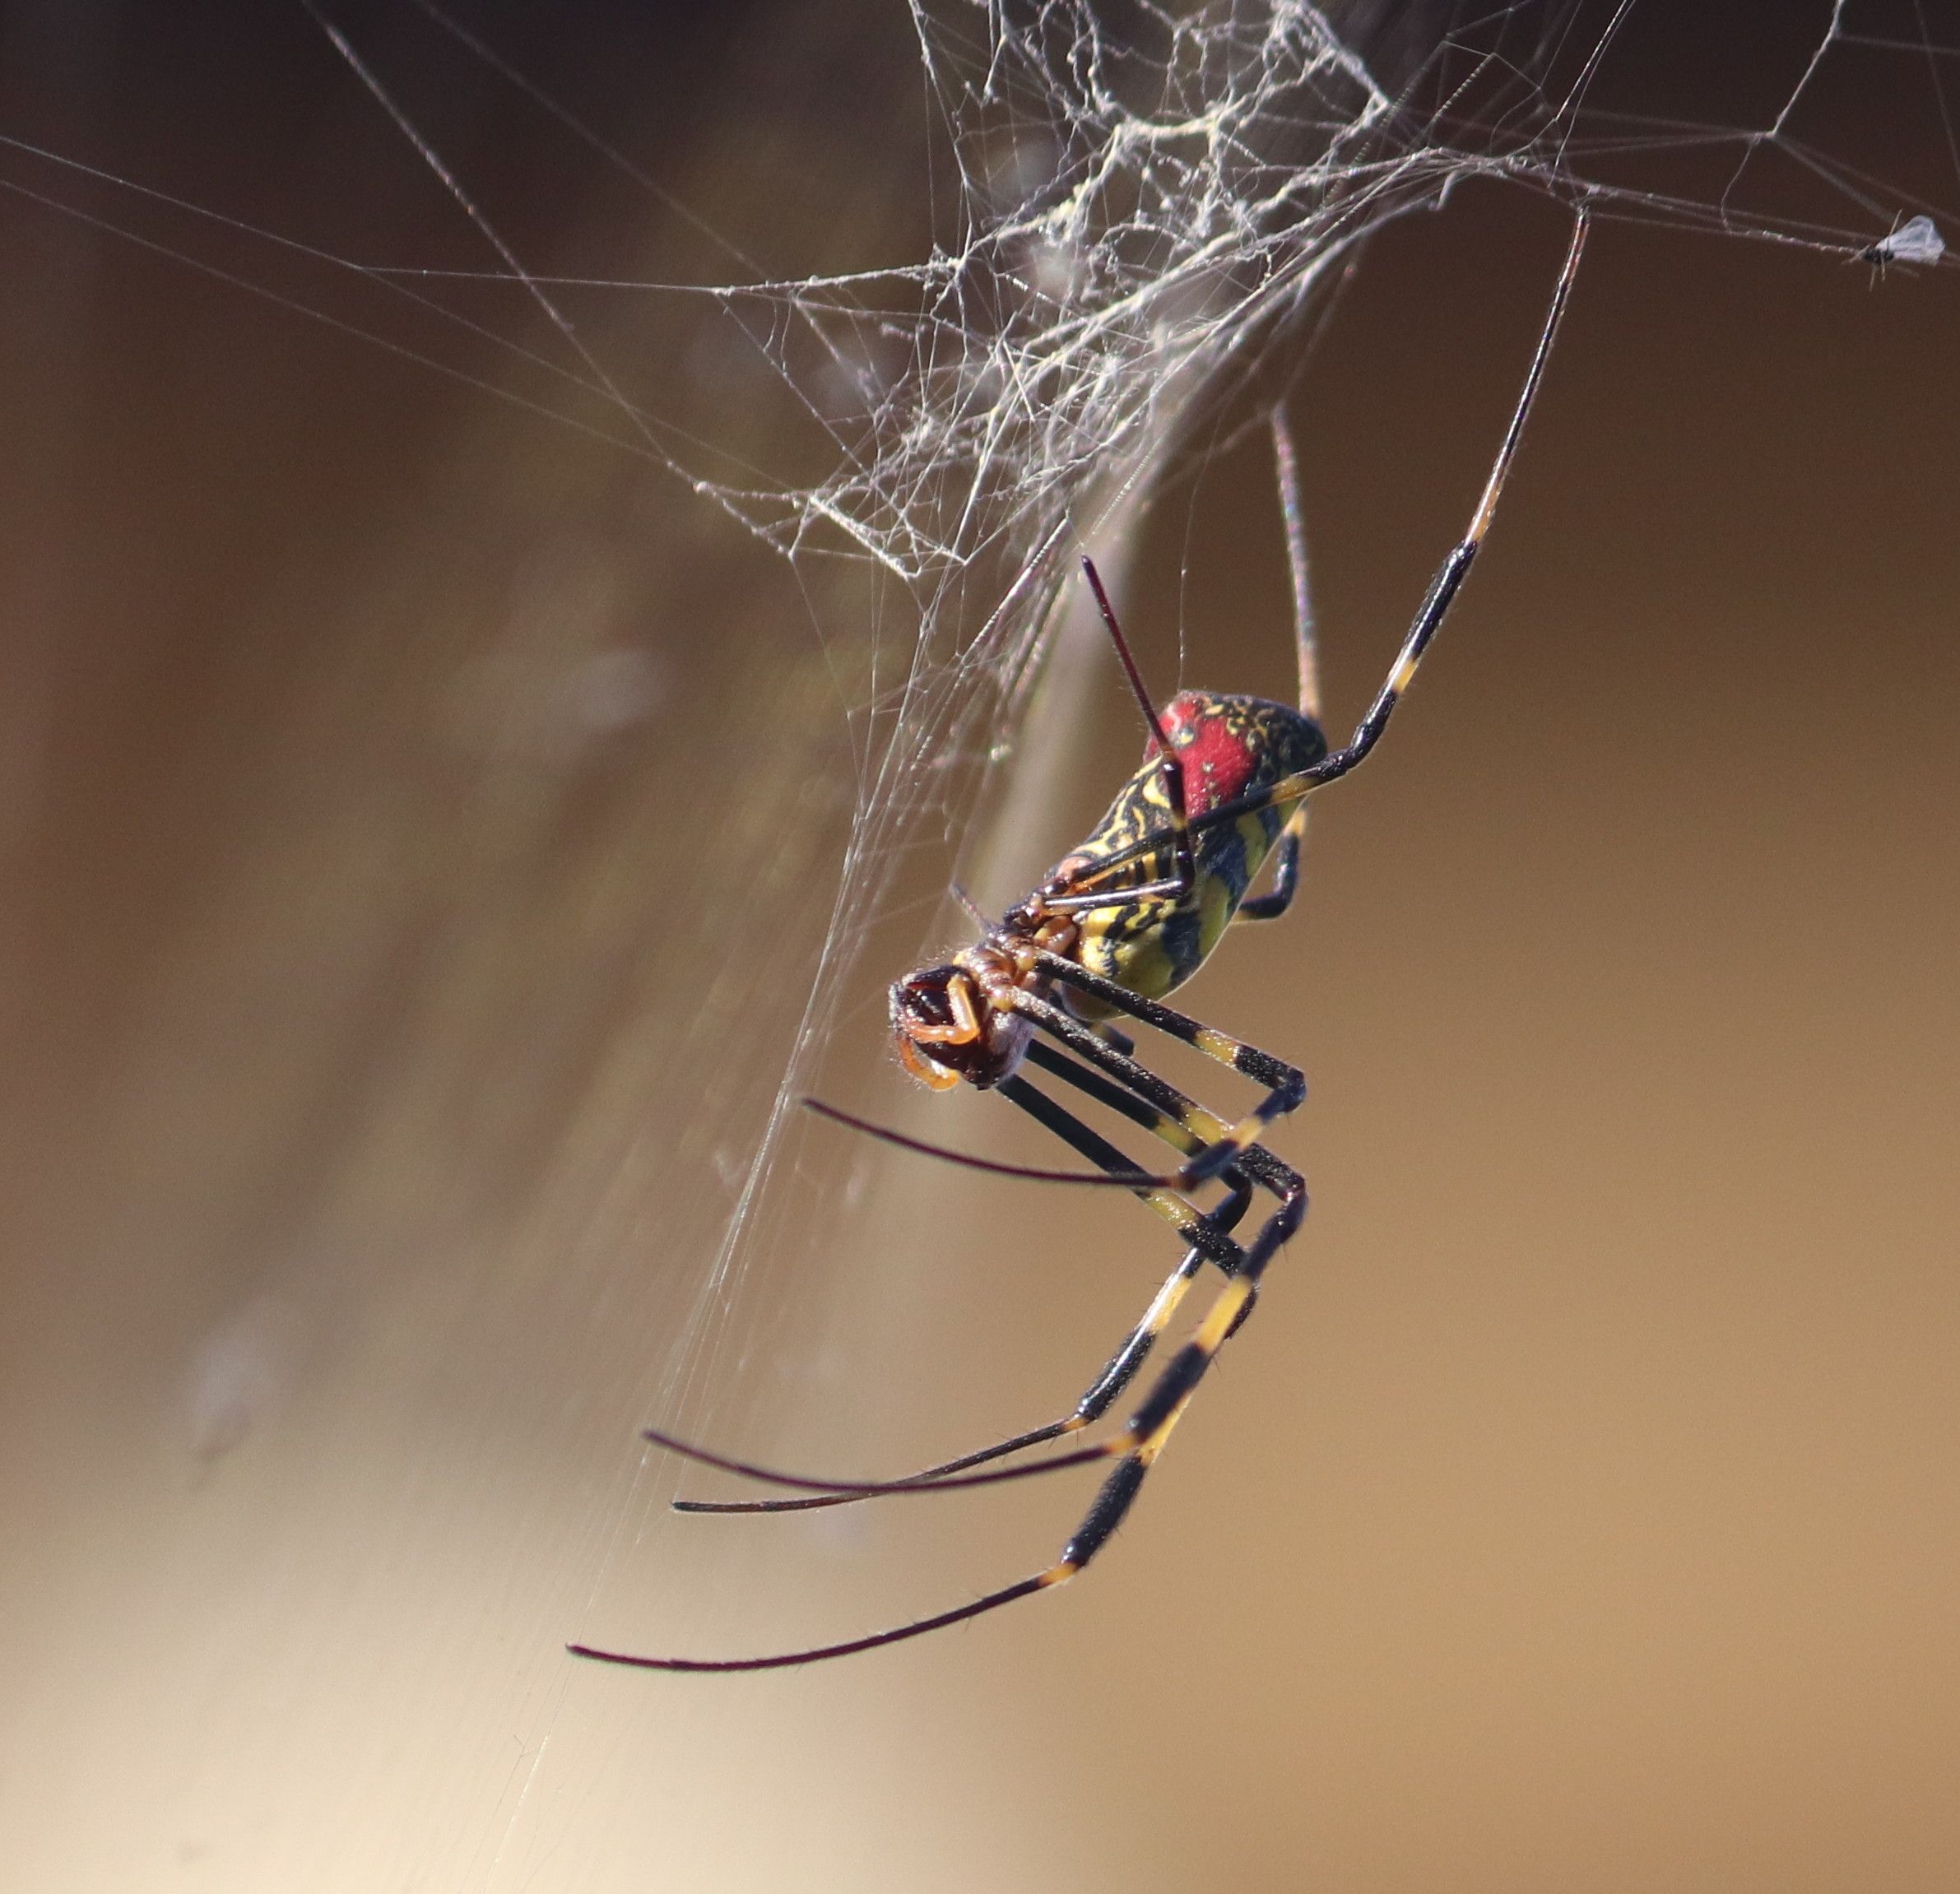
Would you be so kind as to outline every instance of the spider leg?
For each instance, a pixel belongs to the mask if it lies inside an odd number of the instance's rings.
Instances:
[[[1098,1172],[1058,1171],[988,1158],[881,1126],[813,1098],[804,1098],[804,1106],[815,1113],[880,1142],[987,1174],[1043,1182],[1126,1188],[1145,1201],[1181,1231],[1189,1234],[1201,1219],[1181,1193],[1219,1176],[1230,1162],[1210,1163],[1210,1149],[1179,1171],[1159,1174],[1137,1169],[1115,1149],[1030,1088],[1020,1096],[1009,1091],[1015,1082],[1010,1079],[996,1088],[1003,1095],[1033,1098],[1041,1103],[1023,1106],[1047,1123],[1048,1112],[1080,1128],[1081,1135],[1100,1144],[1103,1154],[1094,1159],[1103,1167]],[[1068,1142],[1077,1143],[1075,1133],[1061,1132]]]
[[[1289,816],[1275,847],[1274,884],[1268,893],[1247,898],[1240,903],[1234,919],[1238,921],[1257,921],[1280,918],[1289,910],[1297,892],[1299,875],[1299,861],[1305,831],[1307,805],[1303,800]]]
[[[774,1514],[852,1504],[894,1492],[935,1492],[953,1485],[976,1483],[951,1479],[970,1469],[1067,1436],[1098,1419],[1135,1375],[1175,1310],[1203,1260],[1201,1252],[1192,1248],[1168,1278],[1142,1318],[1067,1417],[927,1468],[897,1482],[882,1483],[873,1488],[844,1488],[804,1497],[745,1501],[675,1500],[671,1510],[694,1514]],[[755,1478],[753,1469],[739,1469]]]
[[[783,1668],[848,1655],[917,1636],[968,1619],[1037,1592],[1054,1581],[1044,1574],[1029,1578],[962,1606],[907,1626],[837,1644],[754,1659],[706,1660],[639,1655],[574,1643],[566,1646],[568,1654],[614,1666],[680,1672],[732,1672]]]
[[[1433,578],[1386,680],[1347,743],[1308,767],[1259,791],[1219,805],[1173,828],[1183,838],[1270,807],[1291,805],[1359,766],[1379,740],[1400,697],[1407,690],[1429,644],[1444,620],[1487,534],[1501,493],[1511,470],[1567,306],[1587,233],[1589,216],[1582,208],[1576,217],[1572,236],[1521,394],[1465,536],[1448,554]],[[1098,879],[1127,862],[1149,856],[1173,838],[1173,829],[1150,833],[1098,860],[1095,870]]]
[[[1120,1113],[1183,1149],[1198,1148],[1199,1140],[1184,1124],[1184,1118],[1210,1118],[1203,1111],[1147,1068],[1139,1068],[1142,1081],[1135,1097],[1096,1071],[1067,1059],[1037,1041],[1029,1046],[1028,1058]],[[1303,1182],[1298,1173],[1261,1144],[1249,1145],[1222,1175],[1230,1183],[1242,1177],[1267,1190],[1282,1205],[1296,1191],[1303,1195]],[[1256,1296],[1256,1288],[1237,1318],[1241,1324],[1250,1313]],[[1242,1260],[1237,1272],[1221,1261],[1221,1272],[1228,1275],[1243,1271]]]
[[[890,1493],[933,1492],[1017,1480],[1109,1457],[1112,1450],[1099,1443],[1037,1462],[922,1483],[921,1475],[913,1474],[890,1480],[834,1479],[792,1473],[740,1458],[718,1454],[658,1429],[644,1428],[640,1436],[652,1444],[687,1460],[763,1483],[787,1487],[836,1500],[853,1500]],[[758,1510],[737,1505],[675,1501],[672,1510],[685,1511]]]
[[[1305,1097],[1306,1079],[1297,1067],[1159,1003],[1143,998],[1059,955],[1040,950],[1036,959],[1044,973],[1166,1033],[1268,1088],[1267,1095],[1247,1117],[1233,1125],[1196,1105],[1085,1022],[1038,994],[1018,990],[1006,1004],[1180,1123],[1193,1137],[1191,1158],[1175,1172],[1153,1174],[1115,1162],[1122,1154],[1098,1139],[1093,1158],[1103,1174],[1053,1171],[984,1158],[872,1123],[814,1098],[803,1101],[810,1109],[884,1142],[982,1172],[1030,1180],[1129,1187],[1183,1230],[1195,1214],[1180,1195],[1219,1176],[1253,1148],[1267,1124],[1296,1108]],[[1059,1120],[1048,1126],[1087,1155],[1092,1154]],[[1060,1118],[1095,1138],[1066,1112]]]
[[[1156,745],[1169,818],[1167,833],[1173,852],[1173,870],[1168,886],[1180,895],[1189,891],[1196,879],[1196,865],[1189,837],[1187,796],[1183,767],[1158,714],[1092,559],[1083,557],[1084,571],[1120,662]],[[1140,894],[1155,894],[1157,889],[1138,891]]]
[[[1286,540],[1294,603],[1298,703],[1301,713],[1318,723],[1320,713],[1315,616],[1312,608],[1309,565],[1298,481],[1297,456],[1283,403],[1274,407],[1270,416],[1281,513]]]
[[[1306,1207],[1305,1188],[1296,1175],[1293,1186],[1248,1247],[1241,1271],[1225,1284],[1194,1335],[1167,1361],[1123,1432],[1100,1450],[1112,1457],[1121,1456],[1055,1562],[1038,1572],[949,1611],[842,1642],[752,1658],[699,1659],[642,1655],[580,1645],[568,1646],[571,1654],[615,1665],[662,1670],[723,1672],[783,1668],[836,1658],[899,1642],[979,1616],[1069,1581],[1087,1567],[1119,1526],[1211,1362],[1249,1311],[1261,1274],[1272,1256],[1299,1223]]]
[[[1104,1413],[1174,1313],[1190,1279],[1207,1259],[1230,1276],[1241,1268],[1244,1253],[1228,1233],[1243,1219],[1252,1186],[1236,1169],[1226,1177],[1231,1194],[1210,1213],[1202,1214],[1181,1196],[1135,1181],[1139,1176],[1125,1153],[1025,1080],[1011,1077],[997,1089],[1100,1168],[1108,1181],[1131,1189],[1185,1235],[1191,1253],[1165,1284],[1145,1317],[1079,1404],[1076,1416],[943,1465],[890,1481],[844,1480],[792,1474],[712,1452],[657,1429],[643,1430],[643,1437],[666,1451],[725,1472],[822,1495],[818,1500],[736,1502],[676,1501],[675,1510],[715,1512],[800,1510],[892,1492],[931,1491],[1018,1479],[1107,1456],[1101,1446],[1006,1470],[951,1479],[964,1469],[1078,1429]],[[827,1107],[817,1107],[829,1116],[913,1148],[986,1168],[997,1168],[987,1161],[883,1131]],[[1168,1128],[1171,1122],[1118,1093],[1119,1109],[1182,1145],[1188,1135]],[[1015,1174],[1066,1181],[1105,1180],[1011,1167]],[[1104,1384],[1127,1361],[1128,1367],[1105,1389]]]
[[[1315,620],[1296,452],[1283,403],[1274,407],[1269,418],[1293,597],[1298,704],[1302,714],[1318,724],[1321,714]],[[1242,921],[1278,919],[1289,910],[1298,889],[1299,860],[1306,829],[1307,809],[1303,801],[1289,816],[1277,844],[1271,891],[1241,902],[1235,918]]]
[[[1101,1418],[1136,1374],[1181,1302],[1189,1282],[1207,1259],[1228,1274],[1237,1273],[1235,1255],[1210,1254],[1194,1245],[1157,1294],[1145,1315],[1067,1417],[908,1476],[896,1486],[928,1485],[968,1469],[1077,1432]],[[1038,1040],[1029,1044],[1027,1060],[1182,1151],[1195,1154],[1204,1144],[1172,1111],[1150,1102]],[[1254,1179],[1278,1197],[1284,1196],[1293,1173],[1261,1148],[1255,1147],[1222,1175],[1233,1193],[1207,1215],[1205,1222],[1221,1232],[1230,1232],[1246,1213]],[[1124,1163],[1121,1154],[1030,1087],[1006,1094],[1093,1159],[1101,1158],[1120,1173]],[[816,1497],[732,1502],[674,1501],[674,1510],[698,1513],[763,1513],[819,1509],[875,1497],[874,1491],[840,1488]],[[1150,1075],[1154,1093],[1196,1110],[1172,1089]],[[764,1478],[764,1470],[744,1466],[733,1469]],[[1037,1098],[1053,1119],[1027,1102]]]
[[[1143,998],[1059,955],[1042,952],[1038,961],[1043,973],[1176,1038],[1267,1088],[1266,1095],[1247,1116],[1229,1126],[1177,1093],[1134,1060],[1125,1058],[1095,1038],[1064,1010],[1029,992],[1016,994],[1014,1007],[1035,1020],[1088,1061],[1176,1116],[1205,1144],[1177,1174],[1173,1187],[1182,1191],[1219,1172],[1255,1144],[1272,1121],[1294,1110],[1306,1096],[1305,1076],[1298,1068],[1159,1002]]]
[[[1583,248],[1589,221],[1583,210],[1577,216],[1568,250],[1526,380],[1465,536],[1446,558],[1433,578],[1386,680],[1348,743],[1293,779],[1315,788],[1346,774],[1363,761],[1381,736],[1400,698],[1413,680],[1425,651],[1446,617],[1489,528],[1500,494],[1513,462],[1563,317]]]
[[[820,1497],[733,1502],[675,1501],[675,1510],[694,1512],[754,1513],[808,1510],[852,1502],[887,1492],[992,1483],[1005,1474],[965,1481],[948,1476],[1072,1432],[1098,1418],[1129,1382],[1171,1318],[1203,1260],[1212,1260],[1228,1276],[1240,1273],[1243,1254],[1228,1242],[1210,1256],[1196,1243],[1165,1284],[1143,1319],[1085,1395],[1072,1416],[892,1482],[841,1482],[780,1474],[752,1463],[728,1460],[653,1431],[645,1437],[708,1465],[764,1481],[815,1489]],[[1037,1041],[1028,1048],[1029,1061],[1181,1150],[1195,1153],[1205,1146],[1192,1122],[1215,1134],[1223,1126],[1149,1070],[1123,1058],[1116,1070],[1135,1071],[1127,1088]],[[1074,1116],[1024,1081],[1010,1079],[1000,1090],[1117,1181],[1136,1189],[1126,1156]],[[1233,1193],[1203,1220],[1216,1230],[1228,1231],[1242,1220],[1254,1180],[1283,1203],[1301,1185],[1298,1174],[1261,1146],[1254,1145],[1223,1173]],[[1033,1473],[1080,1464],[1104,1450],[1064,1456],[1024,1469]],[[1237,1319],[1242,1323],[1252,1307],[1249,1298]],[[1071,1029],[1087,1030],[1071,1018]]]
[[[1061,1007],[1031,992],[1018,991],[1005,1003],[1173,1116],[1204,1143],[1178,1171],[1159,1174],[1106,1163],[1103,1174],[1058,1171],[985,1158],[883,1126],[811,1098],[802,1102],[817,1113],[886,1143],[975,1170],[1034,1181],[1130,1188],[1183,1229],[1194,1214],[1181,1194],[1218,1177],[1255,1146],[1261,1132],[1274,1118],[1294,1110],[1305,1096],[1304,1074],[1271,1056],[1155,1002],[1143,1000],[1057,956],[1043,952],[1038,961],[1057,978],[1111,998],[1114,1004],[1269,1087],[1268,1094],[1249,1116],[1233,1126],[1194,1104]]]
[[[1072,1411],[1062,1418],[930,1467],[896,1483],[886,1483],[879,1490],[935,1490],[951,1476],[1080,1431],[1100,1419],[1133,1378],[1180,1305],[1189,1284],[1207,1259],[1202,1249],[1192,1246],[1158,1291],[1144,1315],[1079,1400]],[[799,1497],[732,1502],[675,1501],[674,1510],[693,1513],[772,1513],[818,1509],[877,1497],[876,1492],[858,1490]],[[1210,1214],[1208,1222],[1226,1232],[1242,1220],[1252,1197],[1251,1184],[1239,1181],[1227,1199]]]
[[[1210,1241],[1196,1242],[1140,1321],[1069,1417],[891,1482],[844,1482],[783,1474],[751,1463],[714,1455],[656,1431],[645,1437],[671,1451],[745,1477],[812,1489],[817,1497],[735,1502],[675,1501],[675,1510],[707,1513],[754,1513],[809,1510],[854,1502],[884,1492],[991,1483],[1000,1475],[966,1482],[947,1477],[1079,1430],[1100,1417],[1131,1379],[1175,1311],[1191,1279],[1206,1259],[1229,1276],[1241,1272],[1243,1253],[1224,1236],[1242,1219],[1255,1181],[1282,1202],[1300,1185],[1297,1174],[1261,1146],[1252,1145],[1222,1173],[1232,1194],[1200,1221]],[[1029,1061],[1182,1151],[1201,1154],[1226,1127],[1156,1075],[1112,1048],[1093,1027],[1065,1014],[1040,1022],[1067,1043],[1094,1046],[1122,1084],[1035,1040],[1028,1048]],[[1126,1155],[1039,1090],[1017,1078],[1004,1082],[1000,1092],[1118,1182],[1150,1201]],[[960,1162],[990,1166],[989,1162],[889,1133],[904,1145]],[[824,1113],[884,1137],[884,1130],[820,1105]],[[1075,1175],[1010,1168],[1016,1175],[1075,1181]],[[1159,1207],[1182,1228],[1187,1206],[1175,1201]],[[1030,1473],[1079,1463],[1081,1456],[1065,1456],[1028,1469]]]

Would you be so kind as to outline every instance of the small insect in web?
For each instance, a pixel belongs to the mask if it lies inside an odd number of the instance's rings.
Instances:
[[[1857,252],[1857,260],[1869,264],[1876,276],[1881,278],[1893,265],[1931,267],[1939,263],[1945,255],[1946,244],[1931,218],[1921,213],[1895,225],[1888,235]]]
[[[837,1480],[792,1474],[709,1451],[654,1429],[643,1437],[690,1460],[792,1491],[797,1497],[674,1503],[695,1513],[786,1512],[997,1483],[1097,1462],[1116,1463],[1057,1559],[1038,1572],[945,1612],[839,1642],[759,1656],[716,1659],[648,1656],[574,1644],[574,1655],[639,1669],[712,1672],[768,1669],[848,1655],[941,1630],[1061,1584],[1086,1567],[1120,1525],[1213,1361],[1252,1311],[1266,1268],[1306,1214],[1305,1180],[1260,1141],[1269,1126],[1300,1104],[1306,1084],[1298,1068],[1163,1003],[1208,959],[1234,920],[1269,921],[1285,913],[1297,890],[1307,796],[1354,769],[1374,749],[1484,540],[1546,367],[1580,261],[1588,222],[1581,211],[1522,388],[1466,533],[1437,571],[1386,679],[1345,745],[1331,750],[1321,730],[1295,462],[1282,413],[1275,410],[1273,434],[1294,590],[1298,705],[1187,689],[1155,708],[1091,562],[1083,569],[1150,736],[1144,760],[1094,832],[1019,904],[947,963],[914,970],[890,989],[898,1056],[912,1075],[937,1090],[965,1083],[996,1093],[1040,1123],[1095,1169],[1048,1170],[981,1158],[882,1127],[813,1100],[820,1115],[886,1143],[996,1175],[1131,1191],[1177,1231],[1186,1251],[1135,1326],[1067,1416],[894,1481]],[[1266,1089],[1253,1112],[1233,1123],[1201,1107],[1142,1062],[1117,1017],[1185,1043]],[[1097,1443],[1029,1461],[1017,1456],[1092,1427],[1131,1384],[1207,1264],[1224,1282],[1189,1339],[1164,1362],[1125,1425]],[[1031,1067],[1166,1143],[1182,1159],[1174,1169],[1150,1173],[1025,1075]],[[1272,1207],[1247,1242],[1235,1234],[1261,1192]],[[1253,880],[1270,856],[1275,866],[1270,892],[1252,894]],[[1191,1193],[1215,1181],[1224,1195],[1201,1212]]]

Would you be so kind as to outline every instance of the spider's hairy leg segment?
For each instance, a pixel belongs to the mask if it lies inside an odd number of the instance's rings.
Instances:
[[[1124,1154],[1024,1079],[1018,1076],[998,1088],[1001,1094],[1101,1167],[1112,1182],[1130,1182],[1135,1194],[1186,1237],[1231,1274],[1240,1260],[1238,1246],[1205,1227],[1208,1220],[1182,1194],[1218,1173],[1195,1174],[1196,1159],[1177,1172],[1146,1180],[1144,1187],[1131,1181],[1143,1175],[1129,1168]]]
[[[1121,1053],[1061,1007],[1027,994],[1016,1000],[1016,1008],[1093,1066],[1099,1069],[1177,1121],[1201,1152],[1228,1134],[1228,1123],[1186,1097],[1132,1057]],[[1124,1005],[1133,1007],[1133,997],[1125,994]]]
[[[1177,1101],[1181,1095],[1145,1071],[1151,1089],[1140,1097],[1125,1090],[1103,1075],[1037,1041],[1029,1046],[1029,1061],[1168,1141],[1188,1149],[1200,1149],[1199,1141],[1172,1115],[1153,1102],[1160,1094]],[[1233,1186],[1256,1184],[1282,1203],[1302,1186],[1299,1174],[1261,1144],[1249,1146],[1224,1173],[1224,1181]],[[1211,1214],[1215,1219],[1224,1216],[1232,1205],[1229,1199]],[[1228,1275],[1238,1272],[1222,1260],[1218,1266]]]
[[[1138,1093],[1038,1038],[1029,1042],[1026,1062],[1064,1081],[1189,1157],[1201,1152],[1211,1140],[1191,1130],[1180,1115]],[[1134,1065],[1133,1054],[1114,1047],[1108,1034],[1097,1033],[1094,1025],[1077,1023],[1121,1052],[1122,1057]]]
[[[1084,1064],[1039,1039],[1029,1042],[1028,1062],[1066,1081],[1179,1149],[1193,1155],[1204,1152],[1228,1132],[1227,1122],[1135,1061],[1111,1061],[1107,1071]],[[1284,1181],[1293,1174],[1289,1168],[1262,1145],[1254,1144],[1241,1153],[1238,1163],[1252,1179],[1276,1195],[1282,1194]],[[1075,1032],[1083,1031],[1082,1024],[1065,1014],[1062,1021]]]
[[[1117,1055],[1066,1012],[1028,996],[1023,1008],[1047,1031],[1179,1123],[1185,1136],[1173,1140],[1194,1154],[1171,1181],[1179,1191],[1192,1190],[1244,1161],[1254,1178],[1272,1188],[1276,1176],[1292,1174],[1256,1142],[1259,1131],[1272,1116],[1293,1109],[1304,1094],[1304,1077],[1274,1061],[1270,1065],[1278,1082],[1275,1090],[1250,1119],[1234,1127],[1196,1104],[1133,1060]],[[1247,1054],[1261,1061],[1268,1057],[1247,1047]]]
[[[1112,1474],[1100,1490],[1080,1526],[1071,1538],[1053,1573],[1072,1576],[1085,1567],[1114,1532],[1132,1505],[1150,1464],[1140,1455],[1131,1455]],[[1061,1582],[1061,1576],[1049,1576],[1049,1583]]]
[[[1238,1327],[1256,1293],[1254,1282],[1242,1275],[1227,1284],[1213,1303],[1197,1333],[1172,1357],[1130,1420],[1125,1432],[1136,1451],[1154,1456],[1227,1339]]]

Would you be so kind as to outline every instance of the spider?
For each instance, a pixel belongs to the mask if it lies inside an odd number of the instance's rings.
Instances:
[[[950,961],[908,973],[889,990],[898,1056],[911,1075],[937,1090],[967,1083],[1004,1096],[1097,1168],[1091,1172],[1041,1169],[980,1158],[880,1126],[811,1099],[822,1116],[895,1145],[998,1175],[1131,1190],[1177,1229],[1187,1248],[1141,1318],[1067,1416],[894,1481],[835,1481],[793,1475],[711,1452],[653,1429],[645,1438],[698,1463],[798,1492],[801,1497],[739,1502],[676,1501],[678,1510],[717,1513],[792,1511],[1007,1481],[1096,1461],[1116,1463],[1056,1562],[1036,1573],[952,1609],[843,1641],[768,1655],[719,1659],[647,1656],[573,1644],[573,1655],[641,1669],[714,1672],[766,1669],[844,1656],[922,1636],[1061,1585],[1085,1568],[1117,1530],[1218,1352],[1252,1312],[1268,1263],[1303,1220],[1305,1180],[1258,1141],[1268,1126],[1302,1103],[1306,1082],[1298,1068],[1163,1004],[1209,957],[1233,921],[1277,919],[1294,898],[1308,795],[1357,768],[1378,741],[1484,540],[1555,340],[1587,232],[1581,210],[1520,397],[1465,535],[1438,568],[1386,680],[1346,744],[1331,750],[1321,729],[1294,453],[1280,409],[1271,423],[1294,592],[1299,707],[1250,697],[1184,690],[1156,709],[1092,562],[1082,560],[1087,580],[1150,736],[1144,759],[1094,832],[1026,898],[982,932]],[[1198,1105],[1140,1061],[1118,1017],[1181,1041],[1266,1088],[1256,1109],[1233,1124]],[[1123,1427],[1096,1444],[1008,1466],[972,1470],[1089,1427],[1131,1383],[1205,1263],[1225,1281],[1188,1340],[1168,1358]],[[1170,1144],[1183,1158],[1174,1171],[1150,1174],[1023,1075],[1032,1066]],[[1259,1191],[1273,1203],[1247,1242],[1233,1236]],[[1201,1213],[1190,1193],[1215,1180],[1225,1195]],[[1269,855],[1275,869],[1270,893],[1251,894],[1252,881]]]

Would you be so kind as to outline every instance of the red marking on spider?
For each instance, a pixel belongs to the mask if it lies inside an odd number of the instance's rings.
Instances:
[[[1236,733],[1213,698],[1200,692],[1182,692],[1171,699],[1160,713],[1160,720],[1183,766],[1187,815],[1196,816],[1244,794],[1261,760],[1256,751]],[[1145,747],[1146,764],[1159,754],[1154,738]]]

